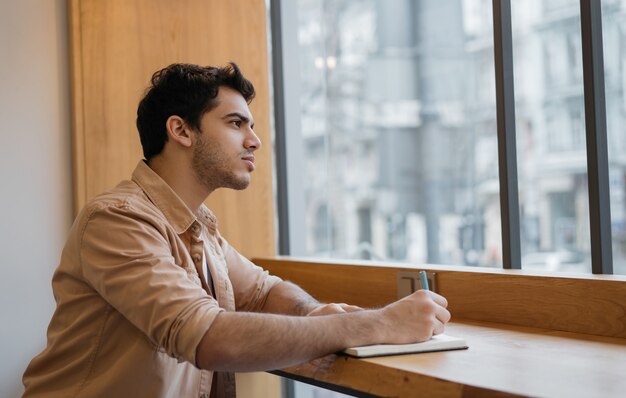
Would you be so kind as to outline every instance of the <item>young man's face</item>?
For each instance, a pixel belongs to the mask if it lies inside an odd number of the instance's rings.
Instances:
[[[250,174],[254,169],[254,152],[261,146],[261,142],[253,130],[254,122],[248,106],[242,95],[237,91],[227,87],[220,87],[217,98],[218,105],[202,116],[200,124],[200,131],[196,136],[193,157],[193,169],[198,179],[211,191],[218,188],[223,187],[241,190],[246,188],[250,182]]]

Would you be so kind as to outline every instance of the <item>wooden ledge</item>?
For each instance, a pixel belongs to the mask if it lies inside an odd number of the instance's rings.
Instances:
[[[258,258],[253,261],[273,274],[301,286],[319,300],[325,302],[344,302],[366,307],[379,307],[397,300],[397,273],[409,269],[421,269],[436,272],[437,292],[447,297],[453,319],[499,323],[610,337],[626,338],[626,277],[613,275],[574,275],[538,273],[521,270],[510,270],[456,266],[393,264],[383,264],[361,261],[338,261],[280,257],[276,258]]]
[[[623,365],[626,361],[626,339],[601,337],[549,330],[479,322],[465,323],[455,322],[448,326],[446,333],[466,338],[470,347],[466,350],[358,359],[344,356],[332,355],[297,366],[272,373],[329,389],[362,397],[381,396],[408,397],[426,396],[431,397],[503,397],[526,396],[555,397],[622,397],[626,387],[626,380],[623,376]]]

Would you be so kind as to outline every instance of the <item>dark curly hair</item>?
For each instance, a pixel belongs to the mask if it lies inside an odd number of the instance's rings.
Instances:
[[[154,73],[151,79],[151,84],[138,106],[136,123],[139,133],[145,159],[149,160],[162,151],[167,140],[166,121],[170,116],[175,115],[180,116],[192,128],[199,129],[202,115],[217,106],[216,98],[218,94],[219,87],[224,86],[229,87],[241,93],[247,103],[251,102],[255,95],[255,91],[251,82],[245,78],[236,64],[232,62],[224,67],[202,66],[178,63],[170,65]]]

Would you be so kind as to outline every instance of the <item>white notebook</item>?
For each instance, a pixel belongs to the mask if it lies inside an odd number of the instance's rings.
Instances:
[[[367,357],[391,355],[430,352],[463,349],[469,348],[464,339],[450,336],[444,334],[440,334],[434,336],[429,340],[423,342],[410,344],[384,344],[364,346],[354,347],[343,350],[343,353],[356,357]]]

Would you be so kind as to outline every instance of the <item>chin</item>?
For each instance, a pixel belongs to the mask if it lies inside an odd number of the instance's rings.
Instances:
[[[247,178],[239,178],[233,179],[229,185],[229,188],[236,190],[243,190],[247,188],[250,184],[250,179],[249,177]]]

